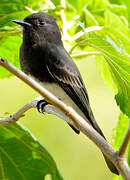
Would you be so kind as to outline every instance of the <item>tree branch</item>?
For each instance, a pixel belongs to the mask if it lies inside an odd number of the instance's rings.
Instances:
[[[42,86],[38,83],[19,70],[14,66],[4,59],[1,58],[0,61],[0,65],[2,66],[15,75],[35,90],[43,97],[55,107],[58,109],[70,119],[73,123],[75,127],[76,127],[93,141],[99,148],[115,165],[119,171],[122,175],[125,180],[129,180],[130,178],[130,169],[125,158],[119,158],[118,152],[109,144],[106,141],[101,135],[97,132],[80,116],[69,106],[68,106],[62,102],[49,92]]]
[[[4,119],[0,119],[0,124],[8,124],[11,123],[9,124],[14,123],[22,117],[23,117],[25,112],[32,108],[35,108],[37,104],[38,99],[37,101],[35,100],[34,100],[30,102],[25,105],[14,114],[10,116],[9,117]]]
[[[76,40],[85,34],[85,33],[93,31],[97,31],[103,29],[103,27],[99,26],[90,26],[92,27],[88,27],[83,30],[85,31],[82,31],[82,30],[73,36],[72,37],[70,40],[71,42]]]
[[[21,108],[14,114],[10,116],[7,118],[0,119],[0,124],[10,124],[14,123],[24,116],[24,113],[30,109],[33,108],[37,108],[37,104],[39,101],[40,100],[44,100],[42,99],[44,98],[41,97],[37,98],[26,104]],[[74,125],[72,120],[71,120],[63,113],[58,109],[52,105],[51,104],[47,104],[44,108],[44,112],[42,113],[46,112],[46,113],[55,115],[66,121],[66,122],[72,124],[70,125]]]
[[[70,38],[67,31],[67,23],[65,14],[64,10],[66,7],[66,1],[64,0],[60,0],[60,4],[62,8],[63,7],[63,9],[61,9],[59,13],[60,13],[60,18],[62,22],[62,29],[63,39],[66,40],[70,39]]]
[[[129,127],[127,132],[122,143],[118,152],[119,156],[122,157],[123,157],[125,153],[128,146],[128,144],[130,140],[130,127]]]

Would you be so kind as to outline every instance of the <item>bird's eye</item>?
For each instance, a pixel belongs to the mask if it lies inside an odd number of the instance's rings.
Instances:
[[[40,21],[40,25],[45,25],[47,23],[44,21]]]

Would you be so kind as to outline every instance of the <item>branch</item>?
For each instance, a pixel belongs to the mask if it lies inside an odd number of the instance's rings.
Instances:
[[[37,98],[26,104],[21,108],[14,114],[10,116],[9,117],[4,119],[0,119],[0,124],[10,124],[14,123],[24,116],[24,113],[30,109],[33,108],[37,108],[37,102],[38,104],[39,100],[43,100],[43,98],[41,97],[39,98]],[[47,104],[44,108],[44,112],[42,113],[46,112],[46,113],[55,115],[66,121],[66,122],[72,124],[70,125],[74,125],[72,121],[73,120],[71,120],[63,113],[58,109],[52,105],[51,104]]]
[[[0,124],[7,124],[11,123],[9,124],[14,123],[22,117],[23,117],[25,112],[32,108],[35,108],[37,104],[38,99],[37,101],[35,100],[34,100],[30,102],[25,105],[14,114],[9,117],[4,119],[0,119]]]
[[[43,97],[55,107],[61,111],[64,114],[73,122],[74,126],[82,132],[92,140],[99,148],[115,165],[124,178],[125,180],[129,180],[130,178],[130,169],[125,158],[121,159],[122,158],[119,158],[117,151],[109,144],[106,141],[99,133],[95,131],[93,127],[92,127],[80,116],[69,106],[68,106],[62,102],[49,92],[42,86],[34,80],[29,77],[25,74],[19,70],[14,66],[4,59],[0,59],[0,65],[2,66],[15,75],[35,90]]]
[[[37,13],[37,11],[35,11],[29,7],[27,6],[25,6],[25,10],[26,9],[31,13]]]
[[[67,24],[66,17],[64,11],[65,7],[66,9],[66,4],[65,0],[60,0],[60,4],[62,8],[63,7],[63,9],[61,9],[59,13],[60,13],[60,18],[62,22],[62,27],[63,39],[66,40],[70,39],[70,38],[67,31]]]
[[[103,27],[99,26],[90,26],[92,27],[85,28],[83,32],[82,30],[73,36],[72,37],[70,40],[71,42],[76,40],[85,34],[85,33],[93,31],[97,31],[103,29]]]
[[[127,132],[122,143],[118,152],[119,156],[122,157],[123,157],[126,151],[128,144],[130,140],[130,127],[129,127]]]

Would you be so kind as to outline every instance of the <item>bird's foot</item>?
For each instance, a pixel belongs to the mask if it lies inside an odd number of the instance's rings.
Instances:
[[[37,109],[40,113],[44,113],[44,110],[45,106],[49,104],[46,100],[42,99],[43,100],[39,100],[37,104]]]

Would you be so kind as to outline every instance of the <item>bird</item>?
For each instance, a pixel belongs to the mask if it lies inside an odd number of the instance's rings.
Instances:
[[[12,21],[23,27],[23,40],[22,44],[20,48],[20,61],[21,69],[29,76],[33,78],[45,88],[66,104],[70,106],[78,113],[105,139],[106,139],[103,133],[97,123],[94,117],[93,113],[91,109],[87,91],[84,84],[82,77],[76,65],[69,54],[64,47],[60,30],[54,17],[44,12],[40,12],[29,15],[22,20],[14,20]],[[112,162],[103,154],[105,158],[107,164],[110,170],[115,174],[119,174],[118,170]],[[80,131],[75,127],[69,123],[72,128],[78,135]]]

